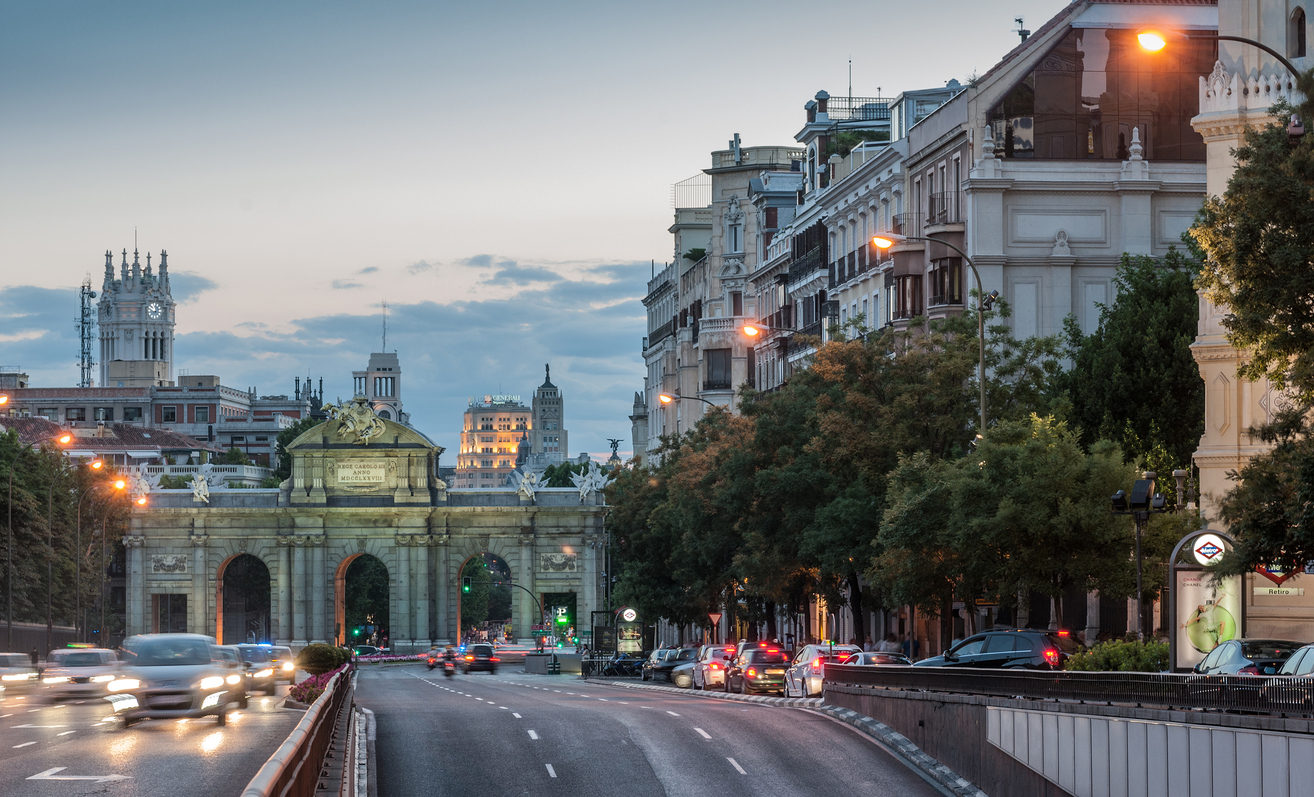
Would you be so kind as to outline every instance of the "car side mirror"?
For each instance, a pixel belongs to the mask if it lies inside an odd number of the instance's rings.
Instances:
[[[947,650],[944,654],[944,659],[947,661],[954,661],[958,660],[958,656],[955,652]]]

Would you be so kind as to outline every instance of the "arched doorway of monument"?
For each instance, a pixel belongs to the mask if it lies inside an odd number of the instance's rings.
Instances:
[[[260,558],[248,553],[240,553],[226,559],[217,569],[216,582],[216,638],[219,644],[231,644],[272,642],[271,580],[268,567]]]
[[[390,637],[389,573],[385,564],[378,558],[366,553],[357,553],[342,560],[335,571],[334,582],[334,644],[353,646],[366,644],[380,646]]]
[[[505,639],[514,627],[517,588],[514,584],[511,569],[504,559],[493,553],[485,551],[469,556],[458,569],[457,607],[459,641]],[[470,579],[467,593],[466,578]]]

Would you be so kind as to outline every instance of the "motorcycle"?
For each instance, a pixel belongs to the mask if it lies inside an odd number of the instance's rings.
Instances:
[[[431,671],[435,668],[437,661],[436,657],[431,656],[427,658],[427,668]]]
[[[455,675],[456,666],[454,661],[449,660],[444,662],[444,675],[449,678]]]

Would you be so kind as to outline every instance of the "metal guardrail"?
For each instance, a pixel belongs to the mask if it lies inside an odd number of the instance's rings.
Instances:
[[[910,691],[920,691],[1099,704],[1117,704],[1169,709],[1204,709],[1290,716],[1314,716],[1314,679],[1247,675],[1209,676],[1191,674],[1016,670],[970,668],[892,667],[826,665],[824,684]]]
[[[266,762],[247,785],[240,797],[313,797],[318,786],[321,766],[330,743],[332,734],[349,691],[352,668],[348,667],[331,678],[323,693],[310,707],[283,743]]]

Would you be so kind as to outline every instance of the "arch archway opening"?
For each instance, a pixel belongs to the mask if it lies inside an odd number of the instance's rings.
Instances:
[[[335,642],[352,646],[368,644],[380,646],[389,638],[390,612],[389,574],[386,565],[376,557],[362,552],[344,559],[339,565],[335,574]]]
[[[462,565],[459,572],[458,614],[461,638],[485,640],[513,638],[516,599],[513,594],[517,589],[511,585],[513,580],[511,568],[501,557],[486,551],[469,557]],[[469,592],[466,592],[466,578],[470,579]]]
[[[218,568],[216,580],[217,597],[216,637],[220,644],[258,643],[272,641],[271,581],[268,567],[260,558],[248,553],[242,553],[228,559]]]

